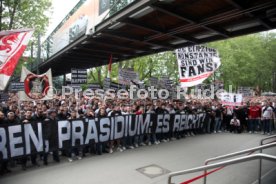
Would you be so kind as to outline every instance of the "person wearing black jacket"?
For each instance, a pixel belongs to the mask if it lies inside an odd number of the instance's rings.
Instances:
[[[48,110],[48,116],[45,116],[42,109],[41,108],[37,108],[37,111],[35,117],[34,115],[34,119],[38,122],[42,122],[43,124],[43,131],[44,139],[48,141],[49,145],[49,151],[53,151],[53,160],[56,160],[54,161],[59,162],[59,157],[57,149],[55,146],[56,144],[55,140],[56,141],[55,137],[56,133],[56,129],[55,124],[57,119],[56,117],[57,115],[55,109],[52,109]],[[48,150],[46,150],[46,141],[45,141],[43,157],[43,163],[44,165],[48,165]]]
[[[53,160],[57,162],[60,162],[58,147],[56,138],[57,132],[56,124],[58,120],[56,110],[54,109],[49,109],[47,113],[48,113],[48,116],[44,119],[43,126],[44,133],[43,133],[45,140],[48,140],[49,142],[49,151],[52,151],[53,155]],[[48,165],[48,154],[47,150],[44,150],[43,158],[44,164],[44,165]],[[39,114],[41,113],[39,112],[38,112]]]
[[[211,133],[211,127],[212,119],[213,115],[212,110],[209,104],[206,104],[203,109],[204,109],[205,113],[206,113],[205,124],[204,129],[206,134],[207,133]]]
[[[115,141],[110,141],[110,144],[111,150],[114,144],[114,142],[116,143],[117,149],[117,150],[121,152],[125,150],[126,148],[126,139],[124,138],[120,139],[118,139]],[[114,105],[113,109],[109,114],[108,112],[108,116],[115,117],[113,116],[118,116],[122,115],[122,113],[119,105]],[[118,127],[118,129],[121,129],[121,127]]]
[[[12,172],[8,169],[7,165],[8,167],[8,161],[6,160],[4,160],[0,162],[0,175],[2,175],[6,173],[9,173]],[[0,125],[6,124],[8,123],[6,119],[5,118],[4,114],[1,110],[0,112]]]
[[[90,143],[92,144],[83,147],[82,152],[82,156],[85,157],[86,155],[86,153],[90,152],[91,155],[94,151],[95,153],[94,143]],[[89,107],[90,108],[87,108],[83,117],[81,118],[88,119],[93,119],[95,118],[95,114],[93,110]]]
[[[162,104],[161,101],[157,101],[156,104],[155,112],[157,115],[160,114],[169,114],[169,113],[165,108],[165,104]],[[160,133],[162,134],[157,134],[157,140],[161,141],[160,140],[162,141],[160,142],[165,142],[169,141],[169,133]]]
[[[240,106],[241,107],[237,107],[234,112],[235,112],[235,113],[237,117],[238,120],[239,118],[241,126],[241,131],[245,130],[246,128],[247,122],[246,118],[247,120],[247,113],[248,115],[247,111],[248,111],[246,107]]]
[[[67,110],[67,109],[61,106],[59,110],[57,118],[60,120],[67,120],[70,116],[70,115]]]
[[[99,119],[102,118],[107,117],[106,108],[104,107],[100,107],[99,110],[99,112],[96,117]],[[102,155],[104,144],[102,143],[96,143],[96,154],[101,155]]]
[[[185,114],[184,103],[181,101],[180,101],[177,103],[176,114]],[[186,131],[184,130],[180,131],[179,131],[174,134],[176,134],[176,138],[178,139],[187,137],[186,136]]]
[[[7,121],[6,119],[7,124],[19,124],[20,123],[20,119],[16,116],[14,112],[9,112],[7,115]]]
[[[32,112],[31,110],[27,110],[25,114],[25,116],[22,120],[23,125],[25,123],[32,123],[36,122],[34,118],[32,116]],[[38,166],[41,166],[37,163],[36,158],[37,158],[37,154],[33,154],[32,153],[31,158],[32,165],[40,167]],[[27,159],[28,161],[27,156],[26,156],[21,159],[22,167],[23,170],[26,170],[27,161]]]

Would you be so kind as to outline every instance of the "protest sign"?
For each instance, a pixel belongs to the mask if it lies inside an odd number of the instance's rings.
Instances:
[[[196,46],[193,46],[177,49],[176,52],[178,62],[180,79],[181,85],[183,87],[189,87],[194,86],[201,83],[211,75],[215,70],[219,68],[220,64],[220,60],[218,52],[214,49],[199,45],[194,45]]]
[[[71,72],[71,84],[86,84],[87,82],[87,70],[85,69],[73,69],[72,67]]]
[[[222,105],[229,106],[241,106],[243,101],[243,97],[242,94],[230,93],[221,93],[220,96],[220,100],[221,98]]]
[[[54,120],[50,120],[43,122],[38,122],[22,124],[0,124],[0,161],[42,152],[47,152],[50,150],[69,150],[73,147],[82,147],[96,143],[102,143],[124,138],[154,133],[159,134],[165,133],[180,132],[184,130],[195,129],[201,129],[205,120],[205,113],[200,113],[196,114],[158,114],[124,115],[90,119],[60,120],[61,121],[50,122]],[[45,145],[47,141],[49,144],[47,149]]]

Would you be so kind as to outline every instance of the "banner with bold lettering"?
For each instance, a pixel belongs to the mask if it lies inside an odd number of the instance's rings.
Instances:
[[[210,48],[204,46],[198,45],[194,45],[196,46],[193,46],[177,49],[176,52],[178,62],[181,87],[189,87],[194,86],[200,84],[206,79],[217,69],[218,69],[221,63],[220,62],[219,54],[216,49]]]
[[[35,153],[46,152],[61,149],[69,149],[72,147],[81,147],[97,143],[102,143],[123,138],[154,133],[158,134],[167,133],[179,132],[192,129],[201,129],[205,120],[205,113],[200,113],[198,114],[154,114],[132,115],[125,115],[110,117],[90,119],[61,120],[56,122],[50,120],[41,122],[22,124],[10,124],[0,125],[0,161],[12,158],[28,155]]]
[[[87,70],[85,69],[78,69],[72,68],[71,71],[71,84],[86,84],[87,82]]]

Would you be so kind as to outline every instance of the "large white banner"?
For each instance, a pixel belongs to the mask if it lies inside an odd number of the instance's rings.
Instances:
[[[222,105],[231,106],[241,106],[243,101],[243,97],[242,94],[232,93],[221,93],[221,96],[220,97]]]
[[[53,93],[52,74],[51,69],[49,69],[46,73],[39,75],[34,74],[24,67],[22,67],[21,78],[20,82],[24,82],[24,91],[20,91],[19,94],[19,99],[23,101],[42,100],[49,100],[53,99]]]
[[[220,62],[219,54],[216,49],[210,48],[204,46],[198,45],[177,49],[176,52],[178,62],[180,79],[181,87],[189,87],[194,86],[200,84],[212,74],[219,67],[221,63]]]

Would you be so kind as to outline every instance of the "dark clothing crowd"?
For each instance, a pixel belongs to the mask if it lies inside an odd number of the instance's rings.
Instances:
[[[243,106],[236,107],[224,106],[217,100],[194,100],[192,99],[183,101],[179,100],[166,100],[139,99],[133,100],[128,98],[122,99],[115,98],[113,99],[101,99],[96,97],[91,99],[87,99],[82,96],[79,99],[74,96],[65,96],[57,95],[53,100],[43,101],[28,101],[20,102],[15,94],[10,94],[9,100],[1,103],[0,112],[0,124],[13,124],[39,122],[49,123],[53,120],[60,120],[84,118],[97,118],[129,114],[135,114],[137,115],[145,113],[166,114],[173,114],[177,113],[184,114],[191,114],[205,112],[206,116],[203,128],[199,130],[195,129],[182,131],[182,132],[158,134],[154,133],[125,138],[105,143],[98,143],[80,148],[72,148],[68,150],[51,150],[47,153],[35,154],[13,160],[5,161],[1,162],[0,174],[9,173],[11,165],[21,165],[22,169],[26,170],[29,161],[34,167],[39,167],[41,161],[44,165],[48,165],[50,155],[54,162],[60,162],[61,157],[66,157],[69,162],[81,159],[88,154],[95,154],[112,153],[116,151],[122,152],[127,149],[134,149],[139,147],[153,144],[157,145],[161,143],[196,135],[204,133],[218,133],[223,132],[240,133],[244,132],[253,133],[272,134],[275,129],[275,101],[268,99],[262,102],[253,102]],[[47,137],[51,138],[51,134],[56,134],[53,130],[47,132]]]

